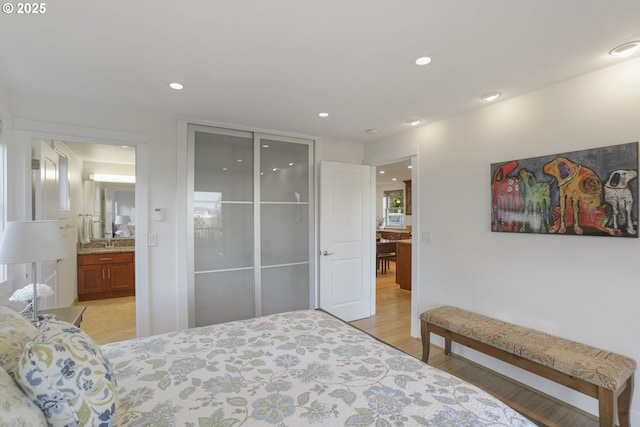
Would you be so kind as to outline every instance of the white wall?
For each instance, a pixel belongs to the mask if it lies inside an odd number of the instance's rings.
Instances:
[[[148,137],[149,181],[148,202],[150,211],[155,208],[166,208],[166,220],[158,222],[146,217],[150,233],[158,233],[158,245],[149,249],[148,266],[149,288],[149,309],[150,335],[178,329],[185,321],[179,318],[180,288],[187,285],[178,277],[177,250],[178,233],[184,232],[184,225],[177,222],[177,211],[187,209],[179,204],[177,169],[177,146],[178,118],[145,111],[126,109],[115,106],[90,104],[42,97],[21,93],[11,93],[7,106],[14,119],[35,121],[57,125],[75,126],[99,130],[132,133]],[[362,164],[364,150],[362,144],[331,140],[324,140],[317,146],[317,160],[331,160]],[[24,193],[19,177],[11,176],[9,184],[16,193]],[[143,219],[138,215],[136,229],[140,229],[140,223]],[[10,203],[20,198],[16,195]],[[137,269],[139,264],[136,258]]]
[[[149,190],[147,195],[149,206],[166,208],[166,220],[160,222],[147,220],[149,225],[149,232],[158,233],[158,246],[149,249],[147,274],[149,282],[149,312],[150,334],[176,330],[178,323],[176,301],[178,283],[176,277],[176,208],[176,152],[176,136],[177,122],[176,118],[143,111],[121,108],[113,106],[82,103],[23,94],[12,93],[8,105],[15,123],[18,119],[50,123],[54,129],[56,125],[75,126],[85,128],[103,130],[107,136],[112,132],[124,132],[147,137],[149,162],[148,174]],[[11,175],[8,185],[17,188],[21,193],[19,178]],[[139,264],[137,258],[136,269],[147,265],[147,260],[142,260]],[[16,203],[20,196],[16,195],[10,199],[10,203]]]
[[[318,147],[316,152],[317,156],[317,161],[334,161],[338,162],[362,164],[364,153],[364,144],[344,141],[340,141],[327,139],[324,139],[318,142]]]
[[[390,143],[403,148],[418,145],[420,217],[414,217],[414,225],[419,221],[422,231],[432,231],[432,243],[416,242],[421,246],[419,311],[446,304],[457,306],[623,354],[640,361],[640,320],[638,316],[640,239],[624,238],[497,233],[490,232],[490,163],[640,141],[640,59],[629,61],[447,120],[425,126],[367,147],[366,156],[373,157],[389,150]],[[598,413],[595,400],[466,349],[457,349],[467,356],[506,373],[593,413]],[[640,394],[636,393],[632,405],[632,424],[640,424]]]

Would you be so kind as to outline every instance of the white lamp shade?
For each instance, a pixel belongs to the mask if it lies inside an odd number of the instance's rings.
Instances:
[[[14,264],[44,261],[51,261],[61,259],[67,257],[67,252],[63,238],[56,220],[39,220],[37,221],[15,221],[7,222],[4,232],[0,241],[0,264]]]
[[[131,221],[131,219],[129,215],[117,215],[114,222],[115,225],[128,225]]]

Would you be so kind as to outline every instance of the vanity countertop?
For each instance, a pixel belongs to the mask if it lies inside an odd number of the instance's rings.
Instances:
[[[102,239],[93,239],[87,243],[77,243],[77,254],[80,255],[95,254],[112,253],[135,252],[135,238],[104,238]]]
[[[135,252],[135,247],[131,246],[122,246],[118,247],[113,247],[105,248],[107,247],[99,248],[94,247],[88,248],[78,249],[77,253],[78,255],[97,254],[112,253],[131,252]]]

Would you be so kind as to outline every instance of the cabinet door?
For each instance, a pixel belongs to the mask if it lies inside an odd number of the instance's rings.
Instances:
[[[135,289],[134,280],[133,263],[122,263],[120,264],[111,264],[106,266],[108,279],[107,286],[107,291],[116,291],[133,290]]]
[[[78,294],[79,300],[83,301],[83,296],[106,292],[106,268],[102,265],[85,265],[78,267]]]

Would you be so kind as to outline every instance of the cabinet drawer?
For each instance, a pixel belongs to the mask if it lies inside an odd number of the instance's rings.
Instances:
[[[113,263],[122,263],[133,262],[133,252],[122,252],[118,253],[91,254],[83,255],[78,255],[78,265],[110,264]]]

